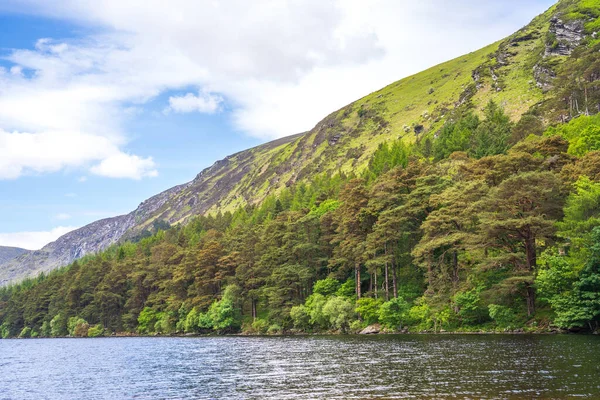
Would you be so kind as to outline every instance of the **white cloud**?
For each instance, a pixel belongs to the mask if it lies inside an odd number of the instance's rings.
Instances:
[[[37,133],[7,132],[0,129],[0,179],[14,179],[26,173],[37,173],[54,172],[65,168],[85,166],[91,162],[96,161],[100,163],[91,167],[90,171],[98,175],[117,178],[128,178],[139,179],[146,176],[155,176],[154,164],[151,158],[144,159],[121,152],[113,140],[104,136],[83,133],[76,131],[50,131]],[[120,168],[118,172],[114,169],[118,166]]]
[[[201,91],[197,96],[192,93],[188,93],[183,96],[171,96],[169,99],[169,105],[165,110],[166,114],[171,111],[181,113],[199,112],[202,113],[212,114],[219,111],[224,99],[220,96]]]
[[[87,176],[82,176],[80,177],[76,180],[80,183],[84,183],[88,180]]]
[[[54,216],[56,217],[53,217],[57,220],[67,220],[72,218],[72,216],[70,214],[66,213],[60,213]]]
[[[155,164],[151,157],[147,158],[141,158],[137,156],[120,153],[102,160],[99,164],[92,167],[90,171],[97,175],[113,178],[129,178],[138,180],[144,177],[155,177],[159,174],[155,168]]]
[[[68,192],[70,193],[66,193],[65,196],[66,197],[70,198],[74,198],[77,197],[77,194],[72,192]]]
[[[0,73],[0,127],[6,131],[61,135],[66,131],[86,142],[103,138],[109,143],[80,157],[71,156],[73,147],[54,148],[57,156],[43,165],[36,161],[18,161],[16,167],[0,166],[0,177],[15,177],[28,171],[45,172],[66,168],[91,166],[92,173],[137,179],[156,174],[150,157],[126,154],[127,135],[122,121],[137,116],[147,101],[168,90],[181,91],[190,86],[201,88],[199,92],[171,96],[164,108],[176,112],[216,112],[226,98],[237,128],[257,137],[272,138],[307,130],[330,112],[391,82],[432,65],[484,46],[509,34],[552,4],[553,0],[509,0],[501,2],[483,2],[472,0],[443,1],[375,0],[296,1],[196,0],[119,0],[89,1],[5,0],[1,7],[22,12],[26,10],[101,28],[104,33],[70,41],[39,40],[34,50],[17,50],[8,57],[19,68],[18,73]],[[130,169],[117,171],[117,164]]]
[[[48,231],[18,232],[12,233],[0,233],[0,245],[5,246],[18,247],[30,250],[37,250],[49,243],[54,241],[63,235],[77,228],[70,226],[60,226]]]

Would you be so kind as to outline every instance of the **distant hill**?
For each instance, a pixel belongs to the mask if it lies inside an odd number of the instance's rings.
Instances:
[[[25,254],[29,253],[30,251],[25,249],[13,247],[0,246],[0,264],[6,263],[6,262],[22,255]]]
[[[484,48],[403,79],[331,113],[310,131],[278,140],[229,156],[203,171],[191,182],[172,188],[145,201],[134,211],[129,214],[99,221],[67,234],[40,250],[7,260],[0,259],[0,285],[59,267],[85,255],[100,251],[117,242],[147,235],[158,227],[184,223],[194,216],[210,213],[232,211],[243,205],[258,203],[267,196],[297,182],[308,180],[318,174],[338,172],[359,172],[363,170],[380,144],[398,138],[408,142],[435,140],[437,131],[447,122],[466,110],[472,109],[479,113],[491,99],[502,105],[515,122],[526,114],[545,125],[568,121],[578,115],[600,112],[600,91],[594,82],[600,82],[600,54],[597,50],[599,25],[595,12],[598,7],[588,0],[562,0],[523,28],[507,38]]]

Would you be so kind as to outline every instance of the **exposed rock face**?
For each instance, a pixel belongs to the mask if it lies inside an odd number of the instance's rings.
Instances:
[[[378,334],[381,330],[381,325],[377,324],[373,324],[363,329],[359,334],[364,335],[374,334]]]
[[[555,16],[551,19],[549,32],[554,40],[553,40],[546,44],[546,49],[545,56],[569,56],[575,48],[580,44],[584,36],[584,22],[578,20],[565,23],[558,17]]]
[[[556,76],[556,73],[550,69],[539,64],[536,64],[533,68],[533,72],[534,78],[538,87],[544,91],[547,91],[553,88],[552,82]]]
[[[1,264],[22,255],[29,252],[29,250],[13,247],[0,246],[0,264]]]

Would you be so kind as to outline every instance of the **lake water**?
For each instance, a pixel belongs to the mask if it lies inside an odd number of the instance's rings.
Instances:
[[[123,338],[0,340],[0,399],[400,399],[404,398],[495,399],[543,398],[556,399],[579,397],[600,399],[600,338],[595,336],[423,335],[400,335],[396,336],[293,337]]]

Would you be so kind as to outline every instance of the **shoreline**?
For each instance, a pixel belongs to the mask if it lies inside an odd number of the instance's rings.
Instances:
[[[159,334],[149,335],[121,332],[109,335],[94,337],[83,337],[71,336],[49,337],[23,338],[15,337],[0,339],[0,340],[24,340],[47,339],[86,339],[109,338],[183,338],[238,337],[280,338],[301,337],[349,337],[353,336],[362,337],[393,336],[459,336],[463,335],[468,336],[478,335],[527,336],[573,335],[582,336],[599,336],[600,332],[573,332],[566,330],[564,331],[554,331],[518,332],[514,331],[506,332],[458,332],[454,331],[450,332],[384,332],[372,334],[348,333],[349,334],[333,333],[301,333],[267,334],[240,333],[230,334],[171,334],[163,335]]]

